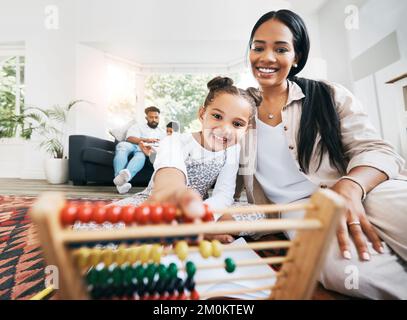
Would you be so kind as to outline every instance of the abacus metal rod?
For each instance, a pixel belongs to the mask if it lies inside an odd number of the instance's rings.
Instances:
[[[293,245],[293,241],[265,241],[261,242],[253,242],[240,245],[232,244],[228,245],[222,244],[221,246],[221,250],[224,251],[232,251],[245,249],[249,248],[255,250],[268,249],[285,248],[289,248]],[[199,252],[199,247],[197,246],[191,246],[188,251],[195,252]],[[171,250],[174,252],[171,252],[175,254],[174,250]]]
[[[261,291],[268,290],[272,290],[272,286],[268,285],[266,286],[261,286],[253,288],[241,289],[225,291],[221,291],[209,293],[202,293],[199,298],[204,298],[206,299],[216,297],[223,297],[233,295],[248,293]]]
[[[310,203],[303,203],[301,204],[280,204],[258,205],[253,205],[241,207],[231,207],[214,211],[215,213],[222,214],[232,214],[237,213],[244,214],[258,212],[274,214],[300,210],[315,210],[318,208],[314,204]]]
[[[263,264],[280,264],[290,260],[285,257],[286,256],[279,256],[277,257],[261,258],[242,260],[240,261],[236,261],[236,266],[239,267],[249,266]],[[225,266],[224,262],[220,262],[222,263],[217,263],[209,265],[196,265],[197,270],[203,270],[224,268]],[[183,267],[180,269],[184,270],[185,268]]]
[[[229,221],[202,223],[191,223],[178,225],[176,229],[174,226],[168,225],[136,226],[118,230],[74,231],[65,229],[60,232],[60,237],[64,242],[73,243],[105,241],[115,241],[136,239],[143,238],[155,238],[179,236],[184,236],[204,234],[222,234],[226,233],[237,234],[242,231],[253,232],[278,231],[297,230],[313,230],[322,228],[322,223],[317,219],[267,219],[269,220],[251,221]]]
[[[235,251],[249,248],[254,250],[269,249],[285,248],[289,248],[293,246],[293,241],[264,241],[260,242],[253,242],[240,245],[232,244],[221,244],[221,251]],[[176,250],[172,247],[165,247],[163,250],[163,255],[176,254]],[[188,252],[200,252],[199,246],[191,246],[188,248]],[[126,250],[140,249],[142,245],[129,245],[131,246],[125,247],[125,251]],[[80,255],[82,248],[72,250],[73,255]],[[106,249],[115,252],[120,248],[103,248],[98,250],[102,250]],[[148,244],[150,247],[154,244]],[[88,249],[92,251],[92,248]]]
[[[196,285],[205,285],[215,283],[222,283],[232,281],[236,281],[255,280],[277,278],[279,275],[279,273],[268,273],[270,274],[251,275],[245,276],[225,277],[213,279],[201,280],[196,280]]]

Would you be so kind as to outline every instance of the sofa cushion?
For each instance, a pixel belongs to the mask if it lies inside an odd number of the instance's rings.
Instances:
[[[82,159],[83,161],[88,162],[94,163],[100,165],[108,166],[112,167],[113,164],[114,152],[98,148],[90,147],[83,150]]]
[[[115,140],[119,142],[127,140],[126,139],[127,132],[130,127],[137,123],[134,119],[123,126],[118,128],[111,129],[109,132],[115,139]]]

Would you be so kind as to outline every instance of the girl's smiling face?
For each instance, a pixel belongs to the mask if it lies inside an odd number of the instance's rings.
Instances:
[[[252,114],[252,107],[246,99],[240,96],[227,93],[219,93],[207,107],[202,107],[199,111],[199,116],[202,126],[202,130],[203,146],[207,149],[213,151],[221,151],[239,142],[239,141],[245,133],[249,125],[249,121]]]
[[[283,23],[276,19],[272,19],[263,23],[256,31],[251,44],[249,57],[253,74],[259,83],[261,87],[275,86],[281,85],[286,79],[293,65],[297,62],[293,42],[293,35],[290,29]]]

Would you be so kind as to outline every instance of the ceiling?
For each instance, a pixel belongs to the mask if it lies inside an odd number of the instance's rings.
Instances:
[[[76,0],[76,19],[75,23],[78,40],[84,44],[98,49],[110,54],[144,65],[199,64],[222,64],[229,65],[244,58],[251,29],[259,17],[266,12],[283,8],[290,8],[304,17],[309,17],[316,13],[327,0],[287,0],[181,0]]]

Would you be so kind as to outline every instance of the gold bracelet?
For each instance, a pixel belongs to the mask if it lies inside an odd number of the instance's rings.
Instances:
[[[363,202],[366,198],[367,194],[366,190],[360,182],[355,178],[351,176],[342,176],[338,181],[345,179],[352,181],[358,185],[361,188],[362,192],[362,196],[361,201]]]

